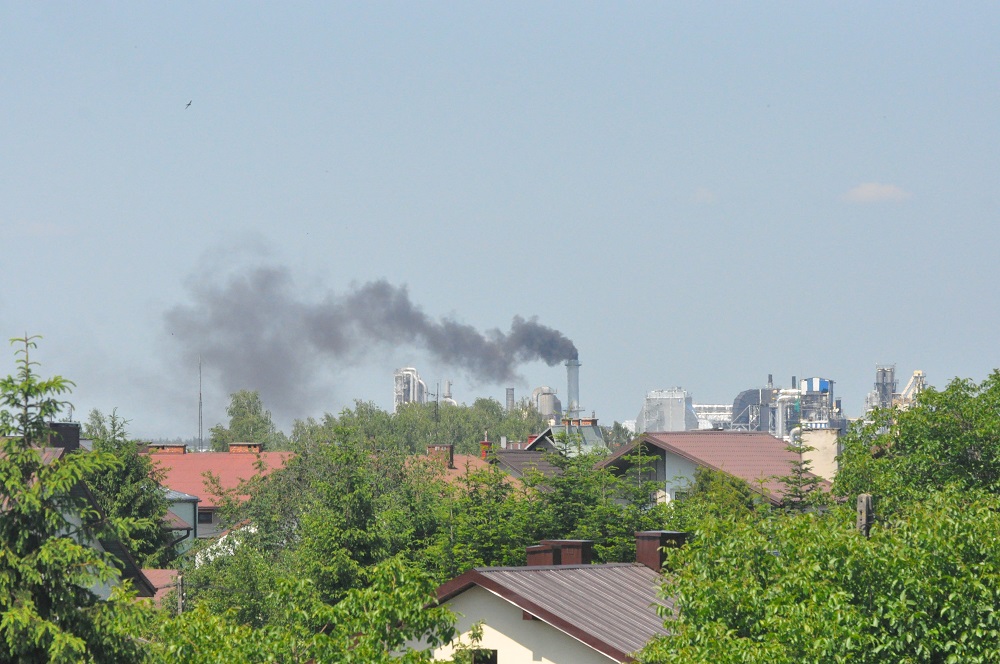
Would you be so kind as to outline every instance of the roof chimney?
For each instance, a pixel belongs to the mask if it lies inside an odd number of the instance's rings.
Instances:
[[[454,458],[454,444],[432,444],[427,446],[427,455],[432,458],[437,457],[442,459],[445,463],[447,468],[451,469],[455,469]]]
[[[552,564],[568,565],[581,564],[591,564],[592,560],[593,540],[543,540],[539,544],[547,545],[559,550],[560,558],[560,562]]]
[[[228,448],[229,454],[257,454],[261,452],[261,446],[259,443],[245,442],[235,442],[229,444]]]
[[[643,564],[657,572],[661,571],[665,558],[665,549],[680,548],[688,539],[690,533],[674,531],[644,531],[635,533],[636,541],[636,562]]]
[[[527,566],[561,565],[561,552],[558,547],[554,547],[548,544],[540,544],[527,547]]]
[[[180,444],[158,443],[150,443],[148,447],[148,452],[151,454],[155,453],[162,454],[186,454],[187,450],[186,445]]]
[[[490,441],[486,440],[480,442],[480,455],[483,460],[486,460],[488,457],[493,445]]]

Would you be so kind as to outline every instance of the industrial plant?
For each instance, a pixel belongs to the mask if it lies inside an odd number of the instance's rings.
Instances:
[[[793,432],[828,432],[836,437],[846,432],[849,421],[843,412],[841,399],[834,394],[834,380],[825,377],[791,378],[791,387],[785,388],[775,385],[772,374],[768,374],[766,384],[739,391],[731,404],[697,404],[689,392],[679,387],[648,391],[636,419],[622,423],[636,434],[651,432],[678,432],[709,429],[767,433],[788,441],[799,434]],[[544,386],[536,387],[530,394],[530,404],[554,425],[569,421],[582,420],[579,387],[581,362],[576,358],[565,361],[567,379],[566,408],[562,403],[555,388]],[[877,408],[897,407],[906,408],[913,404],[917,394],[927,386],[924,371],[914,371],[907,385],[899,391],[894,365],[877,364],[873,390],[865,399],[865,415]],[[429,392],[415,369],[411,367],[395,371],[394,403],[396,408],[405,403],[426,403]],[[506,388],[506,408],[511,411],[515,406],[514,388]],[[445,383],[445,398],[452,402],[449,383]],[[587,420],[596,423],[596,414]]]

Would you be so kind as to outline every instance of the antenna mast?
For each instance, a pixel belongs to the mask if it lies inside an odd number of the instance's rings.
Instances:
[[[199,452],[203,451],[203,411],[202,388],[202,359],[199,354],[199,392],[198,415],[198,448]]]

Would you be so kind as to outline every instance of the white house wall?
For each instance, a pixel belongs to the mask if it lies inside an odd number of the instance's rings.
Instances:
[[[469,644],[469,632],[475,623],[482,621],[482,639],[478,647],[497,651],[497,664],[605,664],[616,661],[542,621],[524,619],[521,609],[502,598],[478,586],[475,586],[446,602],[446,606],[459,616],[456,627],[460,635],[459,642]],[[450,660],[455,652],[453,644],[436,649],[433,654],[436,660]]]
[[[694,482],[697,464],[688,459],[666,451],[660,451],[657,460],[657,480],[663,483],[666,503],[677,498],[677,493],[687,491]]]

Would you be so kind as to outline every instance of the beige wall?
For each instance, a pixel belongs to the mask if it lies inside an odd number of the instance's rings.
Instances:
[[[469,643],[468,633],[476,622],[482,621],[483,636],[479,647],[498,651],[498,664],[607,664],[616,660],[610,658],[542,621],[522,619],[522,610],[500,597],[475,585],[445,604],[459,616],[456,626],[462,643]],[[436,649],[433,656],[439,660],[451,659],[455,648],[450,645]]]
[[[830,429],[822,429],[810,430],[802,431],[802,441],[804,445],[815,449],[804,454],[804,458],[811,462],[811,472],[825,479],[833,481],[839,468],[836,458],[839,453],[839,431]]]

